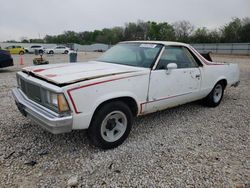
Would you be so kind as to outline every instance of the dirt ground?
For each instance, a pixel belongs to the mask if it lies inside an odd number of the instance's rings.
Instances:
[[[213,55],[214,61],[238,63],[240,70],[240,76],[241,84],[236,88],[227,88],[221,104],[215,108],[207,108],[198,103],[193,103],[155,113],[144,117],[140,117],[135,120],[130,136],[120,147],[107,151],[103,151],[92,147],[87,140],[85,131],[73,131],[67,134],[53,135],[43,130],[30,120],[23,117],[17,109],[11,94],[11,89],[17,86],[15,75],[22,67],[32,65],[33,55],[24,55],[24,65],[20,66],[20,56],[14,55],[15,67],[0,69],[0,165],[0,187],[67,187],[74,179],[77,187],[233,187],[250,188],[250,182],[250,60],[250,56],[233,56]],[[57,55],[49,56],[44,57],[52,63],[69,62],[69,55]],[[78,61],[86,61],[98,57],[102,53],[78,53]]]

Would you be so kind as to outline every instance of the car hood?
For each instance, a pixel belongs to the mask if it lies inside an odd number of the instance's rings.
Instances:
[[[65,85],[87,80],[105,77],[124,74],[143,71],[144,70],[148,70],[147,68],[143,68],[128,66],[109,63],[100,62],[96,61],[88,61],[90,62],[74,63],[54,64],[48,65],[44,65],[28,67],[22,69],[22,71],[27,73],[59,85]]]

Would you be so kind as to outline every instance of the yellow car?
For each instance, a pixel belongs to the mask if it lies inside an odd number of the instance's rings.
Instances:
[[[12,54],[16,54],[23,55],[25,53],[25,49],[23,47],[19,46],[16,46],[12,45],[14,46],[9,46],[5,48],[5,49],[11,53]]]

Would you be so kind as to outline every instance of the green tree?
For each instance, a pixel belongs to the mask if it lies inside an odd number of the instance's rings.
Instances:
[[[148,22],[149,27],[148,38],[150,40],[158,40],[160,37],[160,28],[159,24],[158,24],[155,22]]]
[[[203,27],[204,28],[198,28],[191,37],[192,44],[193,43],[198,43],[211,42],[209,38],[209,32],[207,28]]]
[[[242,21],[242,26],[240,31],[239,32],[239,42],[250,42],[250,18],[244,18]]]
[[[240,40],[240,32],[242,27],[241,20],[238,18],[234,18],[231,22],[222,28],[222,42],[231,42],[229,43],[239,42]]]
[[[158,40],[168,41],[172,41],[175,40],[175,34],[173,26],[168,24],[167,22],[163,22],[165,23],[161,23],[157,24],[159,25],[159,36]]]

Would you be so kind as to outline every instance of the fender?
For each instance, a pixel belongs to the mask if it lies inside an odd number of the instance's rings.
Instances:
[[[136,102],[138,111],[137,114],[138,115],[140,111],[140,104],[138,103],[138,99],[136,95],[135,95],[131,92],[124,91],[122,92],[108,93],[108,94],[100,96],[95,102],[93,107],[92,110],[92,115],[93,117],[94,113],[99,106],[103,103],[107,101],[115,99],[120,98],[128,97],[133,99]]]

